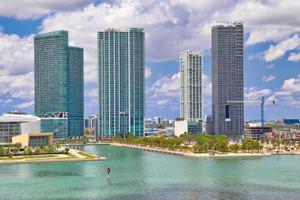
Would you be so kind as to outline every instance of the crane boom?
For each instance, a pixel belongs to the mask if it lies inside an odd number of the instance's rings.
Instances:
[[[262,96],[261,100],[228,100],[227,102],[228,104],[233,103],[260,103],[261,107],[261,131],[263,134],[264,130],[264,104],[267,103],[275,104],[275,101],[273,100],[265,100],[264,96],[263,98]],[[228,113],[227,116],[228,114],[229,116],[229,111],[228,111],[227,110],[229,110],[229,105],[225,107],[226,111],[226,113],[227,111]],[[229,121],[231,120],[226,120]]]

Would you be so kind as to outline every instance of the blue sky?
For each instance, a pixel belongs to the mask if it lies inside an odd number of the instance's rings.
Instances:
[[[295,118],[300,118],[300,19],[298,14],[300,9],[300,2],[289,0],[229,0],[219,1],[201,0],[197,1],[187,0],[151,0],[147,1],[129,0],[102,1],[84,0],[61,1],[57,0],[21,0],[17,1],[4,0],[0,1],[0,113],[18,109],[33,113],[33,36],[42,32],[64,29],[69,31],[70,45],[82,46],[85,50],[85,116],[97,113],[96,62],[96,32],[111,27],[125,30],[131,27],[141,27],[145,29],[146,37],[146,117],[161,116],[173,119],[179,115],[179,68],[178,61],[179,53],[184,50],[202,50],[204,54],[203,78],[204,114],[211,114],[211,76],[210,29],[216,22],[225,21],[243,21],[245,29],[244,73],[245,99],[258,99],[264,96],[269,100],[276,100],[276,105],[266,105],[266,119]],[[246,104],[245,109],[245,119],[259,119],[260,115],[259,104]]]

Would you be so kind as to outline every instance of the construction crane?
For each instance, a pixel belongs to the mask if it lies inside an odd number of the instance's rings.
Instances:
[[[261,130],[262,134],[264,131],[264,104],[267,103],[275,104],[275,101],[273,100],[265,100],[264,96],[260,99],[262,100],[249,100],[239,101],[231,100],[227,101],[228,104],[235,103],[260,103],[261,107]],[[226,115],[225,120],[230,121],[229,114],[229,105],[226,105],[225,110],[225,114],[226,112],[225,117]]]

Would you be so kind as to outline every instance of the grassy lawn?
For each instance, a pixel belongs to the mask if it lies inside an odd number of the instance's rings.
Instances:
[[[26,155],[18,156],[14,156],[10,158],[11,157],[1,157],[0,160],[15,160],[24,159],[28,159],[43,158],[54,158],[58,156],[56,155],[52,155],[47,154],[43,155]]]

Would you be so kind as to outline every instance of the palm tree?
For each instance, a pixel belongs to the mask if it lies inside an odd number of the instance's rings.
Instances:
[[[0,147],[0,156],[4,156],[5,154],[5,149],[2,147]]]

